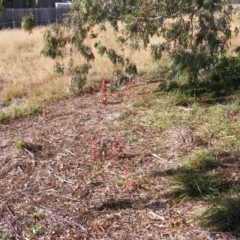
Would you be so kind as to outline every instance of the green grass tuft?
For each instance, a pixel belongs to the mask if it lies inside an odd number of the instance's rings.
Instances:
[[[240,232],[240,200],[239,196],[237,197],[231,197],[219,198],[214,205],[210,208],[203,214],[201,219],[204,220],[202,221],[207,220],[208,224],[210,224],[215,227],[218,231],[229,232],[229,231],[234,232]]]
[[[186,173],[178,173],[173,176],[175,186],[173,187],[172,194],[176,197],[183,200],[188,200],[192,198],[207,199],[211,198],[211,197],[219,195],[221,187],[222,184],[220,179],[217,177],[210,176],[206,176],[205,174],[188,171],[190,172]]]
[[[31,238],[35,238],[40,236],[44,234],[46,231],[46,230],[45,226],[40,225],[32,228],[26,228],[25,231]]]
[[[24,141],[20,140],[15,142],[15,146],[19,149],[23,149],[27,147],[27,145]]]

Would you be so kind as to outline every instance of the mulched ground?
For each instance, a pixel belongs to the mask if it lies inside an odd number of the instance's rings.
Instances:
[[[47,105],[44,114],[30,118],[12,120],[7,124],[0,125],[0,240],[8,235],[10,239],[122,239],[204,239],[208,240],[219,239],[238,239],[229,234],[212,232],[210,228],[202,228],[191,220],[207,207],[199,201],[194,201],[178,204],[168,195],[171,185],[165,171],[176,166],[178,157],[167,154],[171,147],[167,142],[166,134],[155,128],[140,121],[144,117],[147,106],[132,107],[132,102],[157,88],[158,83],[148,83],[141,80],[136,80],[108,96],[107,104],[101,104],[101,93],[95,94],[89,94],[64,100]],[[22,149],[17,149],[15,141],[24,141],[27,145]]]

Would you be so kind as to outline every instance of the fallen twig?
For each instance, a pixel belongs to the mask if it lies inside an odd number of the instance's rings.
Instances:
[[[8,211],[9,211],[11,216],[15,219],[16,219],[16,217],[14,212],[6,203],[6,207]]]
[[[31,152],[26,148],[23,149],[32,157],[34,157],[34,154]]]
[[[71,181],[64,179],[60,177],[55,174],[55,178],[56,177],[62,182],[68,183],[71,184],[76,184],[72,181]]]
[[[9,219],[5,218],[6,221],[11,228],[14,233],[19,237],[21,237],[18,239],[21,239],[22,236],[20,235],[19,234],[8,220]]]
[[[162,158],[157,155],[153,153],[151,153],[152,156],[164,162],[167,162],[167,160]]]

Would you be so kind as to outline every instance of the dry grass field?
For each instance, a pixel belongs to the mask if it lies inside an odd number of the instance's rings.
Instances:
[[[36,104],[44,99],[48,99],[58,97],[64,94],[64,87],[68,81],[64,78],[53,73],[54,62],[48,59],[44,59],[39,53],[43,46],[42,36],[43,28],[37,28],[31,36],[23,30],[19,29],[9,30],[2,30],[0,33],[1,50],[0,63],[1,61],[0,70],[0,87],[1,91],[0,96],[0,105],[3,109],[9,106],[17,106],[21,104]],[[29,101],[24,101],[29,98]]]
[[[42,104],[43,101],[51,101],[61,98],[66,95],[66,87],[70,81],[70,76],[62,76],[54,73],[54,67],[55,61],[44,57],[39,53],[43,48],[43,33],[46,28],[42,27],[38,27],[33,30],[33,34],[30,35],[22,29],[6,30],[0,30],[0,37],[0,111],[12,109],[21,106],[29,106]],[[112,77],[113,66],[108,59],[100,57],[97,55],[89,76],[89,80],[100,80],[103,75],[109,78]],[[156,67],[156,63],[152,62],[150,55],[147,51],[143,51],[133,54],[127,52],[125,54],[138,63],[140,73],[152,72]],[[102,36],[102,42],[112,46],[116,45],[113,40],[113,32],[109,32]],[[81,56],[75,53],[74,58],[75,63],[81,63],[84,61]],[[89,40],[88,44],[93,45],[93,41]]]

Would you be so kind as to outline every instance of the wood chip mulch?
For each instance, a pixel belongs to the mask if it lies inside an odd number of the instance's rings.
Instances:
[[[101,92],[95,95],[89,94],[63,100],[57,103],[48,104],[43,114],[30,118],[12,120],[7,123],[0,125],[0,239],[33,239],[127,239],[204,239],[208,240],[219,239],[237,239],[233,236],[225,233],[216,233],[207,228],[201,228],[197,223],[190,221],[207,206],[198,201],[194,201],[178,204],[168,194],[171,185],[164,172],[175,165],[174,156],[166,154],[170,147],[166,144],[164,149],[162,142],[167,141],[166,136],[160,130],[147,125],[140,121],[144,114],[144,107],[132,107],[131,103],[144,93],[143,89],[150,91],[157,87],[157,83],[147,83],[143,81],[137,80],[113,93],[108,94],[107,104],[101,104]],[[22,141],[27,144],[24,149],[19,149],[15,146],[16,141]]]

